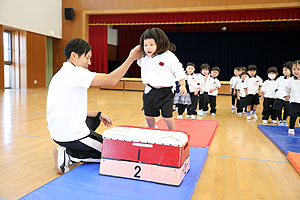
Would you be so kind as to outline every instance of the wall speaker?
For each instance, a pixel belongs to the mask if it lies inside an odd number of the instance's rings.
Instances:
[[[72,8],[65,8],[65,20],[73,20],[75,16],[74,9]]]

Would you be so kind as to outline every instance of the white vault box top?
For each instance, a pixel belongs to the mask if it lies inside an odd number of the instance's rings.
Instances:
[[[150,129],[147,128],[133,127],[117,126],[104,131],[103,134],[103,138],[105,139],[118,140],[132,142],[133,142],[156,144],[173,146],[177,146],[181,147],[185,145],[188,141],[188,137],[187,133],[179,131],[172,130]]]

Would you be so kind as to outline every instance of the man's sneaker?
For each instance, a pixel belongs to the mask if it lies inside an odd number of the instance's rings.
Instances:
[[[63,174],[69,171],[70,170],[68,166],[69,166],[70,162],[70,160],[69,156],[66,152],[66,148],[61,146],[57,146],[53,148],[53,153],[55,165],[55,169],[59,174]]]
[[[278,122],[279,127],[280,126],[284,126],[284,124],[282,120],[281,120],[279,121]]]
[[[238,116],[242,116],[242,114],[244,113],[240,112],[236,114],[238,114]]]
[[[177,118],[178,119],[183,119],[183,116],[182,115],[178,115]]]
[[[191,119],[196,119],[194,115],[191,115]]]
[[[202,110],[198,110],[197,113],[197,115],[202,116],[204,116],[204,114]]]
[[[271,124],[272,123],[273,124],[277,124],[277,121],[276,120],[272,120]]]
[[[215,116],[216,114],[215,113],[211,113],[211,116]]]
[[[267,120],[263,120],[263,124],[267,124],[269,122]]]
[[[251,120],[252,119],[251,116],[247,116],[247,120]]]
[[[295,133],[294,129],[289,129],[288,131],[288,135],[293,136],[295,135]]]
[[[191,118],[191,115],[186,115],[186,118]]]
[[[285,126],[289,126],[286,120],[283,120],[283,125]]]
[[[255,119],[257,119],[258,118],[256,114],[254,114],[251,116]]]

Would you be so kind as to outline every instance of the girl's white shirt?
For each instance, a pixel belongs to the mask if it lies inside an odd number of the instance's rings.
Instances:
[[[141,73],[142,83],[150,85],[154,87],[172,87],[176,81],[181,81],[179,80],[185,79],[186,75],[185,76],[184,70],[181,63],[179,61],[175,54],[169,51],[167,51],[159,55],[157,55],[153,57],[145,56],[138,60],[137,59],[137,63],[141,68]]]
[[[284,96],[290,96],[289,102],[292,103],[300,103],[300,80],[293,76],[294,77],[289,78],[286,85],[285,84],[284,91]]]

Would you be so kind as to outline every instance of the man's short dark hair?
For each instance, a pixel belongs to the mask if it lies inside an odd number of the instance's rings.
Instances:
[[[187,66],[193,66],[195,69],[195,64],[193,62],[189,62],[188,61]]]
[[[252,71],[257,71],[257,69],[256,65],[249,65],[247,69],[249,71],[254,70]]]
[[[203,64],[202,64],[200,68],[201,70],[206,69],[207,69],[209,72],[210,68],[209,64],[205,63]]]
[[[80,58],[83,54],[85,55],[92,49],[88,42],[87,42],[84,40],[79,38],[75,38],[75,39],[70,40],[65,47],[64,52],[65,57],[67,61],[69,59],[72,52],[75,52]]]
[[[211,70],[212,71],[218,71],[220,74],[220,68],[218,66],[214,66]]]
[[[156,53],[155,51],[154,54],[161,54],[169,50],[174,52],[176,49],[176,48],[175,44],[171,43],[173,44],[170,43],[168,38],[164,31],[159,28],[149,28],[141,35],[140,40],[140,45],[142,50],[142,54],[145,55],[146,55],[145,51],[144,50],[144,40],[149,39],[154,39],[154,40],[157,45]]]

